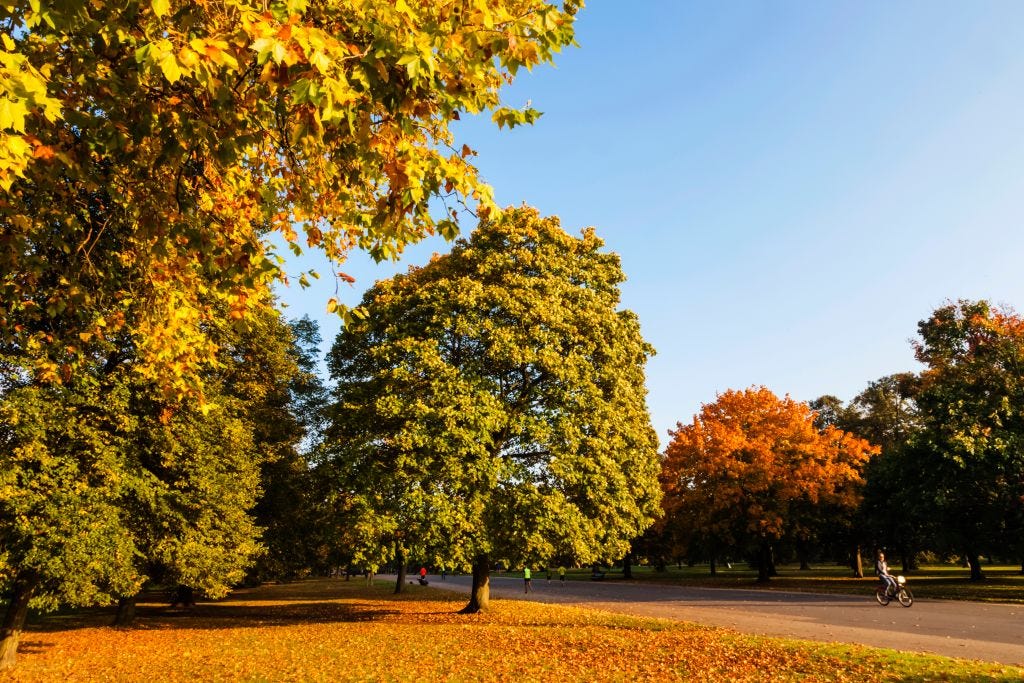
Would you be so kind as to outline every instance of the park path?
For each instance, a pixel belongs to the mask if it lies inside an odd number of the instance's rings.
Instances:
[[[545,580],[543,573],[532,580],[533,591],[525,596],[522,578],[491,576],[491,596],[563,604],[639,616],[665,618],[730,628],[745,633],[833,642],[855,643],[904,651],[921,652],[1024,666],[1024,605],[931,600],[916,600],[911,608],[902,608],[897,602],[881,608],[870,594],[856,596],[770,591],[685,587],[618,581],[592,582]],[[468,593],[471,581],[469,576],[447,576],[445,580],[429,575],[430,587]]]

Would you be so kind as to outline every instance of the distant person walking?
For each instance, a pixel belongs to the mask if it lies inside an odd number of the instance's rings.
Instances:
[[[559,566],[558,569],[558,574],[560,582],[564,583],[566,574],[566,570],[564,566]]]
[[[525,567],[523,572],[524,582],[524,593],[529,593],[531,589],[532,584],[531,580],[532,576],[531,571],[529,567]]]

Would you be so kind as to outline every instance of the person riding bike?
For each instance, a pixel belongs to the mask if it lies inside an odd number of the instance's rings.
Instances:
[[[889,572],[888,566],[886,562],[884,553],[879,552],[875,568],[876,573],[879,577],[886,585],[886,593],[889,595],[895,595],[897,588],[897,583],[895,578]]]

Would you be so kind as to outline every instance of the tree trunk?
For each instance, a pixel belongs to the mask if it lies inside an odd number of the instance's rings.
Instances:
[[[797,552],[800,565],[798,570],[805,571],[809,571],[810,569],[808,559],[807,542],[803,539],[797,539]]]
[[[852,557],[852,569],[856,578],[864,578],[863,562],[861,550],[861,546],[857,543],[854,547]]]
[[[397,577],[394,594],[401,594],[405,589],[405,583],[407,574],[406,557],[404,548],[399,548],[396,553],[397,571]]]
[[[194,590],[191,586],[180,585],[176,588],[174,599],[170,607],[175,607],[180,604],[183,608],[189,608],[195,606]]]
[[[475,557],[472,568],[472,585],[469,603],[459,612],[465,614],[473,614],[489,610],[489,558],[486,554]]]
[[[113,624],[114,626],[125,627],[132,625],[136,613],[137,595],[127,597],[123,597],[119,599],[116,615]]]
[[[970,581],[981,581],[985,579],[985,576],[982,571],[979,555],[973,551],[966,554],[967,559],[970,570]]]
[[[713,553],[710,558],[709,564],[710,574],[713,577],[717,575],[717,563],[716,558]]]
[[[27,616],[29,602],[38,583],[38,575],[34,572],[21,572],[14,580],[10,594],[10,599],[0,629],[0,671],[13,669],[16,662],[17,649]]]
[[[632,557],[631,553],[627,553],[623,559],[623,579],[633,579],[631,568]]]
[[[763,541],[760,546],[758,554],[758,577],[757,581],[760,583],[766,583],[770,580],[771,572],[770,566],[771,564],[771,546],[767,541]]]

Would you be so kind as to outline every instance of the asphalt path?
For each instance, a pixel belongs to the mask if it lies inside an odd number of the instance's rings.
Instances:
[[[532,580],[532,591],[525,595],[522,577],[491,576],[491,597],[558,603],[637,616],[665,618],[730,628],[745,633],[833,642],[855,643],[904,651],[920,652],[1024,666],[1024,605],[932,600],[916,600],[911,608],[902,608],[897,601],[884,608],[876,603],[873,594],[853,596],[773,591],[700,588],[616,581],[547,581],[542,573]],[[432,576],[427,577],[431,587],[468,593],[471,583],[470,576]]]

